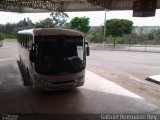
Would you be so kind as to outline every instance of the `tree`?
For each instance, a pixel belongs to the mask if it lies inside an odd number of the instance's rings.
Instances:
[[[45,19],[39,22],[36,22],[35,25],[36,28],[40,28],[53,27],[55,26],[55,24],[53,20],[54,19],[48,18]]]
[[[18,22],[17,25],[18,27],[22,27],[33,26],[33,22],[28,18],[26,19],[25,17],[24,19]]]
[[[148,39],[150,40],[154,40],[154,34],[153,29],[152,32],[151,30],[149,34],[148,32]]]
[[[154,35],[156,40],[159,41],[160,41],[160,29],[159,29],[155,30],[155,31]]]
[[[97,26],[99,27],[91,27],[90,31],[88,32],[87,39],[89,42],[98,43],[102,43],[103,41],[103,27],[101,26]]]
[[[13,23],[7,23],[6,26],[5,24],[2,32],[5,34],[5,38],[10,38],[10,36],[16,36],[17,32],[18,31],[13,30],[17,27],[17,24]]]
[[[73,18],[70,22],[71,24],[71,28],[74,29],[80,30],[82,32],[87,33],[90,29],[89,22],[90,24],[89,18],[83,17],[77,17]]]
[[[52,12],[50,15],[53,19],[55,22],[55,26],[58,27],[63,27],[69,17],[67,13],[61,12]]]
[[[0,33],[0,41],[3,40],[5,39],[3,38],[5,38],[3,33]]]
[[[121,19],[109,19],[111,20],[107,20],[106,23],[106,34],[107,36],[112,35],[110,36],[114,37],[114,48],[115,46],[116,37],[120,37],[124,35],[122,34],[130,34],[132,30],[133,26],[133,22],[129,20]]]
[[[71,29],[71,23],[65,23],[64,26],[65,29]]]
[[[0,25],[0,33],[3,33],[5,37],[5,38],[9,38],[14,39],[17,37],[17,32],[20,30],[26,29],[30,29],[34,28],[33,23],[29,18],[25,18],[21,20],[17,23],[7,23],[4,25]]]
[[[27,25],[29,26],[33,26],[33,24],[32,20],[28,17],[27,18]]]
[[[0,33],[0,47],[4,46],[3,45],[4,35],[3,33]]]

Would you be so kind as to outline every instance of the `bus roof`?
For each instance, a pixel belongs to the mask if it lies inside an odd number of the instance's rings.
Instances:
[[[18,31],[18,34],[33,34],[33,30],[35,29],[27,29],[29,30],[24,30]]]
[[[34,34],[34,36],[45,35],[43,36],[47,35],[45,36],[50,35],[59,35],[74,36],[80,36],[84,37],[84,34],[80,32],[73,30],[67,29],[53,28],[40,28],[36,29],[32,29],[19,31],[18,34]]]

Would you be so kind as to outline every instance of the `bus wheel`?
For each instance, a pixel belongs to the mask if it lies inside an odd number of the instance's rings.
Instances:
[[[31,85],[31,81],[28,68],[27,69],[27,79],[28,85]]]
[[[21,55],[20,57],[19,55],[20,65],[22,62]]]
[[[29,86],[30,84],[30,80],[28,68],[27,67],[26,74],[24,80],[24,84],[25,86]]]
[[[40,88],[38,87],[37,86],[34,82],[32,85],[32,89],[37,92],[41,92],[44,91]]]

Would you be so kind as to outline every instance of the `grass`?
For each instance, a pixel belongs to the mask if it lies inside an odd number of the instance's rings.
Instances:
[[[6,39],[3,41],[10,42],[17,42],[17,39]]]

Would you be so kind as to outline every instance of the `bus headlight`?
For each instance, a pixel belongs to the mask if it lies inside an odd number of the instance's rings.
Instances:
[[[79,80],[83,80],[84,79],[84,75],[80,76],[78,79],[77,77],[78,82]]]
[[[36,82],[40,82],[38,83],[46,85],[52,84],[46,80],[40,79]]]

